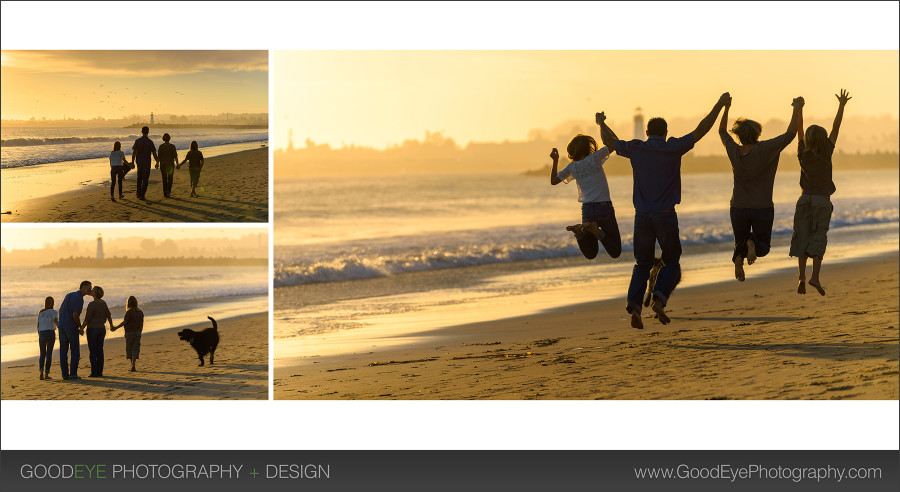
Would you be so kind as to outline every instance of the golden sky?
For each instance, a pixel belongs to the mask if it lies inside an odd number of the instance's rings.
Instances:
[[[19,249],[38,249],[43,248],[45,244],[54,244],[59,241],[68,239],[77,241],[88,240],[95,240],[100,233],[104,239],[111,239],[133,237],[143,237],[152,238],[158,241],[171,240],[208,238],[212,241],[224,239],[237,239],[250,234],[255,234],[267,231],[259,228],[203,228],[115,227],[97,227],[89,226],[73,228],[30,228],[4,227],[0,245],[8,251]]]
[[[66,117],[85,119],[100,117],[111,119],[122,118],[132,114],[162,113],[183,115],[190,114],[247,113],[268,112],[268,53],[263,51],[3,51],[0,55],[0,70],[3,78],[1,111],[3,119],[23,119],[36,118],[59,119]]]
[[[629,121],[639,105],[646,117],[703,117],[722,92],[729,91],[734,99],[730,117],[744,116],[762,121],[772,118],[789,119],[791,98],[802,95],[806,100],[805,115],[832,118],[837,105],[834,93],[846,87],[853,97],[845,114],[898,117],[898,51],[276,51],[274,57],[274,148],[286,148],[290,129],[294,145],[301,148],[305,139],[337,146],[354,144],[380,148],[409,139],[422,139],[426,131],[439,131],[461,143],[526,139],[530,129],[553,127],[569,119],[592,119],[595,112],[604,110],[612,122]]]

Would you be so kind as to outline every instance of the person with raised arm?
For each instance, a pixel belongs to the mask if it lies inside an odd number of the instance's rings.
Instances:
[[[821,296],[825,296],[825,291],[821,284],[820,277],[821,267],[827,243],[827,233],[834,208],[829,197],[837,190],[832,178],[832,158],[844,112],[844,107],[851,98],[846,90],[841,89],[840,94],[835,94],[839,104],[831,132],[829,135],[823,127],[811,124],[804,132],[801,111],[797,130],[798,140],[798,159],[801,167],[800,184],[802,193],[796,204],[794,219],[794,227],[790,249],[790,256],[798,257],[799,280],[797,290],[798,294],[806,294],[806,283],[815,288]],[[812,274],[807,282],[806,276],[807,258],[813,258]]]
[[[735,278],[742,283],[745,279],[744,258],[750,266],[760,257],[766,256],[770,250],[774,215],[773,188],[781,151],[792,142],[798,127],[800,111],[804,103],[803,98],[798,96],[792,100],[793,113],[785,133],[767,140],[759,140],[763,128],[758,122],[741,117],[732,124],[731,132],[739,139],[740,145],[728,135],[727,124],[731,98],[726,102],[719,127],[719,134],[733,171],[733,192],[730,203],[730,215],[734,234],[735,246],[732,258],[735,268]]]
[[[679,260],[682,252],[675,206],[681,201],[681,157],[693,148],[694,144],[709,132],[730,95],[726,92],[722,94],[708,115],[704,117],[693,132],[678,138],[672,137],[667,140],[667,122],[661,117],[649,119],[646,132],[647,140],[621,141],[610,128],[601,120],[601,138],[607,147],[614,148],[617,154],[630,159],[634,177],[633,200],[635,209],[634,232],[634,248],[635,263],[627,296],[626,310],[631,314],[631,327],[642,329],[641,309],[643,297],[654,261],[655,243],[659,242],[661,249],[661,259],[664,265],[659,271],[654,288],[652,308],[661,323],[665,325],[671,321],[665,312],[667,302],[681,276]]]
[[[570,142],[567,147],[568,156],[571,161],[562,171],[558,171],[559,154],[556,148],[551,150],[552,167],[550,177],[550,184],[569,183],[574,179],[578,190],[578,200],[582,205],[582,222],[565,228],[574,234],[580,250],[587,259],[594,259],[599,251],[598,241],[603,244],[605,251],[613,258],[619,257],[622,249],[620,233],[610,195],[609,188],[603,165],[610,155],[612,148],[604,146],[599,148],[593,137],[579,133]],[[605,118],[604,113],[597,113],[595,117],[598,126]]]

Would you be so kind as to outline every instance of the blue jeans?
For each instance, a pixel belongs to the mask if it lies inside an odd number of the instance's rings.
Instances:
[[[89,357],[91,368],[91,376],[102,376],[104,361],[104,355],[103,348],[106,332],[106,328],[87,328],[86,333],[89,350]]]
[[[606,252],[613,258],[619,257],[622,249],[620,231],[616,220],[614,208],[610,202],[590,202],[582,204],[582,222],[595,222],[605,234],[604,238],[600,241],[603,245]],[[598,241],[592,234],[585,232],[581,238],[577,240],[581,252],[588,260],[596,257],[599,251]]]
[[[758,209],[731,207],[730,213],[735,242],[735,248],[732,261],[738,258],[746,258],[748,254],[747,241],[751,239],[754,241],[756,254],[759,258],[766,256],[770,250],[771,239],[774,217],[774,207]]]
[[[658,212],[636,212],[634,226],[634,248],[635,264],[628,292],[628,310],[640,312],[643,298],[654,261],[656,241],[660,244],[663,266],[658,273],[653,294],[664,306],[681,277],[679,261],[682,251],[679,234],[677,213],[673,210]]]
[[[48,374],[52,363],[52,353],[56,340],[56,333],[52,330],[46,330],[42,331],[39,331],[39,344],[40,348],[39,369]]]
[[[77,376],[78,365],[80,358],[80,342],[77,328],[68,328],[58,327],[60,347],[59,352],[62,377],[65,379],[71,376]],[[69,357],[69,350],[71,350],[71,360]]]

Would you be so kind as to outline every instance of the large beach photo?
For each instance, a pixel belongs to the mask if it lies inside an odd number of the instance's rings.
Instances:
[[[2,180],[2,222],[268,222],[268,51],[106,51],[2,51],[2,149],[0,165]]]
[[[169,399],[268,399],[268,231],[258,228],[243,228],[51,227],[29,228],[4,226],[2,242],[2,291],[0,343],[2,354],[2,400],[76,399],[84,400]]]
[[[276,399],[844,399],[889,400],[898,398],[898,239],[900,186],[898,152],[898,52],[894,51],[276,51],[274,163],[274,394]]]

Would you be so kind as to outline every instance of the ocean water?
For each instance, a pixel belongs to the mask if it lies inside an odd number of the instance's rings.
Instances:
[[[274,281],[276,287],[373,278],[462,267],[579,256],[576,243],[564,227],[581,221],[575,184],[550,186],[547,178],[494,174],[293,179],[280,179],[275,185],[275,215],[276,219]],[[859,225],[896,223],[900,217],[900,181],[896,170],[836,171],[832,230]],[[682,241],[685,246],[733,242],[728,203],[732,192],[732,174],[686,174],[682,176],[682,203],[677,207]],[[774,190],[775,214],[774,235],[791,233],[794,205],[799,194],[799,172],[778,172]],[[625,263],[631,263],[633,216],[631,176],[609,176],[609,183],[623,242]]]
[[[115,127],[44,127],[40,128],[18,127],[3,127],[0,143],[0,169],[27,167],[41,164],[72,161],[108,157],[116,140],[122,142],[122,149],[127,155],[131,155],[131,146],[141,135],[139,129]],[[264,129],[185,128],[168,131],[172,137],[171,141],[182,154],[189,149],[190,141],[197,141],[201,149],[216,146],[239,143],[264,142],[268,141],[268,131]],[[149,135],[157,146],[162,142],[162,134],[166,129],[153,129]]]
[[[66,294],[76,290],[81,281],[88,280],[104,289],[104,298],[117,320],[123,315],[127,298],[132,295],[138,298],[140,305],[177,301],[205,301],[234,296],[253,296],[266,295],[268,291],[268,276],[264,267],[155,267],[97,269],[79,268],[39,268],[35,266],[5,266],[1,268],[3,295],[0,304],[0,319],[34,315],[43,308],[44,300],[48,295],[54,297],[56,310]],[[8,334],[4,323],[2,330],[4,336]],[[92,298],[86,296],[85,304]]]

